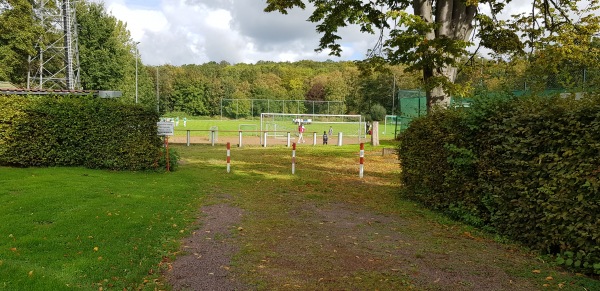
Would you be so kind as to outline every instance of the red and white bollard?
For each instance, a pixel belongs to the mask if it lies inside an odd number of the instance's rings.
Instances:
[[[295,168],[296,152],[296,143],[293,143],[292,146],[292,174],[295,174]]]
[[[360,143],[360,161],[359,174],[359,178],[363,178],[364,170],[364,143]]]
[[[227,165],[227,173],[230,173],[230,142],[227,142],[227,159],[226,157]]]

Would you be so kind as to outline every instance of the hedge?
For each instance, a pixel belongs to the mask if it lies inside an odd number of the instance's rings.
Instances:
[[[435,113],[414,121],[401,138],[399,153],[403,169],[401,177],[406,195],[432,208],[441,210],[469,222],[489,227],[506,236],[519,241],[534,249],[559,256],[558,262],[591,273],[600,273],[600,96],[589,96],[581,100],[557,97],[506,97],[497,99],[480,98],[467,110],[449,110]]]
[[[116,100],[98,98],[91,96],[28,96],[6,95],[0,97],[0,165],[25,167],[36,166],[84,166],[90,168],[96,168],[118,170],[140,170],[156,168],[160,156],[161,141],[157,134],[156,123],[159,117],[157,113],[141,106],[124,104]]]

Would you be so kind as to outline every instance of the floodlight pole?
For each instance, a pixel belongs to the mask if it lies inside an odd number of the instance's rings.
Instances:
[[[136,42],[135,45],[136,54],[135,71],[135,102],[137,105],[138,101],[138,63],[139,53],[138,46],[140,43],[141,42]]]
[[[160,101],[159,94],[159,73],[158,64],[156,67],[156,89],[157,103],[156,108],[157,106],[157,113],[160,113],[159,108],[159,99]]]
[[[393,82],[392,99],[392,115],[395,115],[394,109],[395,107],[395,85],[396,81],[395,74],[393,76]]]

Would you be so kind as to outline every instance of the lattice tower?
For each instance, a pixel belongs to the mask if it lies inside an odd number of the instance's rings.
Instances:
[[[81,90],[76,14],[75,4],[77,0],[35,0],[33,4],[34,15],[33,16],[43,29],[43,33],[39,38],[36,47],[36,55],[29,57],[28,89],[50,89]]]

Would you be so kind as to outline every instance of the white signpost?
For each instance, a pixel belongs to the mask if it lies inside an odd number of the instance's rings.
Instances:
[[[163,136],[173,136],[174,134],[174,123],[172,122],[157,122],[158,134],[158,135]]]
[[[174,122],[166,121],[168,122],[157,122],[158,134],[160,136],[164,136],[164,140],[166,151],[166,169],[168,173],[170,170],[170,155],[168,142],[169,136],[173,136],[174,134]]]

